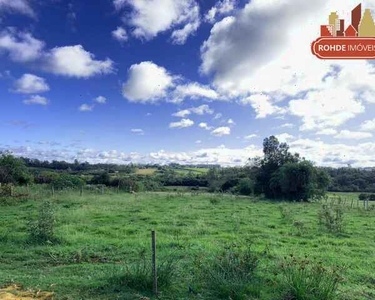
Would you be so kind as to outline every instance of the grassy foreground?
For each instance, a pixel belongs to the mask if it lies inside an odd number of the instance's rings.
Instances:
[[[28,222],[37,217],[41,201],[37,199],[13,205],[0,206],[0,287],[12,283],[22,284],[25,289],[53,291],[56,299],[142,299],[152,298],[151,293],[136,286],[136,280],[133,289],[125,285],[121,279],[128,266],[143,259],[150,260],[150,229],[157,230],[158,255],[160,262],[169,257],[176,258],[177,269],[168,288],[161,288],[160,299],[217,299],[208,291],[200,290],[200,283],[196,276],[196,257],[205,258],[214,255],[228,243],[251,243],[254,250],[262,254],[258,269],[258,276],[261,281],[259,293],[251,299],[281,299],[279,288],[281,280],[277,270],[283,257],[291,255],[320,260],[327,266],[334,265],[342,267],[343,282],[340,286],[338,299],[375,299],[375,210],[365,211],[360,208],[348,206],[344,212],[344,232],[340,234],[329,233],[318,225],[318,214],[321,203],[272,203],[253,198],[199,194],[175,194],[159,193],[141,194],[137,196],[126,194],[91,194],[82,196],[68,192],[49,197],[55,208],[57,221],[55,230],[58,243],[42,245],[29,243]]]

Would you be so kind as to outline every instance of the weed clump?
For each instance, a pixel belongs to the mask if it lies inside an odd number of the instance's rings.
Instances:
[[[198,259],[196,266],[199,281],[203,290],[214,297],[221,299],[231,299],[235,300],[250,299],[247,297],[259,297],[260,291],[256,272],[260,258],[260,255],[252,250],[250,245],[244,249],[237,245],[231,245],[224,248],[223,250],[213,257],[207,260],[202,260]]]
[[[332,204],[328,205],[323,205],[320,210],[318,216],[319,220],[319,224],[327,230],[332,233],[338,234],[343,232],[344,228],[344,210],[342,205],[338,204]]]
[[[342,279],[340,275],[341,269],[337,267],[328,268],[324,266],[322,262],[317,262],[310,260],[306,257],[303,259],[294,258],[292,254],[290,257],[284,259],[280,267],[281,275],[282,299],[289,300],[332,300],[337,299],[338,288]]]
[[[50,201],[43,201],[40,207],[37,220],[29,222],[29,228],[28,228],[30,236],[30,242],[39,244],[54,243],[58,241],[54,234],[54,229],[56,221],[54,207]]]

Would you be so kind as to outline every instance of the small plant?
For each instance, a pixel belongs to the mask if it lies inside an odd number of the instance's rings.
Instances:
[[[260,257],[260,255],[252,250],[250,246],[244,249],[237,245],[231,245],[212,258],[208,260],[198,260],[196,266],[199,274],[198,278],[200,283],[203,284],[203,289],[216,298],[237,300],[246,299],[250,296],[258,297],[260,292],[255,273],[257,269]]]
[[[145,250],[139,252],[139,258],[134,262],[126,265],[124,270],[124,274],[118,277],[112,279],[112,283],[117,284],[128,287],[128,288],[141,291],[152,291],[153,283],[152,273],[152,269],[150,257]],[[173,280],[176,276],[177,272],[177,268],[178,258],[174,255],[170,255],[166,258],[158,259],[157,271],[158,283],[158,288],[167,288],[172,285]]]
[[[281,275],[282,299],[288,300],[292,299],[299,300],[331,300],[336,299],[339,285],[342,280],[340,273],[342,271],[339,267],[326,268],[322,262],[317,262],[310,260],[306,257],[303,259],[294,258],[292,254],[289,258],[285,258],[280,267]]]
[[[29,223],[29,227],[30,239],[33,242],[41,244],[48,243],[52,243],[58,241],[54,235],[54,228],[56,220],[55,219],[55,212],[52,203],[48,201],[44,201],[41,205],[39,211],[38,219]]]
[[[293,225],[294,227],[297,231],[297,236],[303,236],[303,234],[304,234],[306,230],[305,229],[305,223],[303,221],[297,220],[293,222]]]
[[[220,203],[220,199],[216,198],[210,198],[210,203],[213,205],[218,205]]]
[[[319,218],[319,224],[324,227],[329,231],[336,234],[341,233],[343,232],[344,228],[344,210],[342,205],[336,204],[337,205],[332,204],[330,205],[323,205],[320,211],[318,216]]]
[[[280,205],[279,208],[281,216],[281,219],[286,223],[292,223],[293,221],[292,213],[290,209],[286,206],[284,205]]]

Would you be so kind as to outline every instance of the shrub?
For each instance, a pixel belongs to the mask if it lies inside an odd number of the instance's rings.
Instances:
[[[324,227],[329,231],[333,233],[340,233],[343,231],[344,227],[344,210],[342,206],[338,204],[334,205],[335,204],[331,204],[329,205],[324,205],[322,206],[318,216],[319,218],[319,224]]]
[[[16,184],[25,185],[32,182],[33,178],[29,173],[24,162],[20,159],[15,157],[8,153],[0,153],[0,183]]]
[[[249,296],[259,296],[260,291],[255,273],[257,269],[260,257],[259,254],[255,253],[249,246],[244,249],[237,245],[232,245],[227,247],[217,255],[205,261],[197,260],[196,265],[199,275],[197,279],[203,285],[203,289],[216,298],[237,300],[248,299]]]
[[[369,201],[375,201],[375,194],[371,194],[369,198]]]
[[[254,191],[254,183],[251,179],[247,178],[243,178],[245,179],[241,179],[236,187],[236,190],[238,194],[248,196],[252,195]]]
[[[29,222],[29,229],[31,243],[32,242],[40,244],[51,243],[58,241],[57,240],[54,235],[54,228],[56,220],[55,219],[55,214],[54,209],[52,203],[48,201],[44,201],[41,205],[39,211],[38,217],[36,221]]]
[[[284,205],[280,205],[279,208],[282,220],[287,223],[291,223],[293,220],[292,212],[291,211],[288,207]]]
[[[210,198],[210,202],[212,205],[216,205],[220,203],[220,200],[217,198]]]
[[[98,175],[96,175],[91,179],[90,184],[100,184],[108,186],[110,185],[110,177],[109,173],[105,172],[102,173]]]
[[[84,182],[80,177],[72,175],[66,174],[61,174],[52,179],[51,184],[54,188],[58,190],[69,189],[79,188],[83,186]]]
[[[282,299],[291,300],[289,299],[302,300],[331,300],[336,299],[339,285],[342,279],[339,272],[343,271],[337,267],[327,268],[323,266],[322,262],[317,262],[306,259],[300,259],[294,258],[291,254],[290,258],[285,258],[280,267],[281,273],[281,279]]]
[[[368,199],[369,199],[369,197],[370,195],[362,193],[360,194],[359,194],[358,198],[360,201],[364,201]]]

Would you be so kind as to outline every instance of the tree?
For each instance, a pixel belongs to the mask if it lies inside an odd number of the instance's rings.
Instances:
[[[280,143],[274,135],[270,137],[265,139],[263,145],[264,158],[259,161],[260,166],[259,171],[257,178],[255,189],[258,193],[264,193],[267,198],[273,198],[274,191],[270,190],[270,184],[273,173],[277,171],[281,166],[287,163],[295,163],[301,160],[300,159],[299,154],[291,154],[289,151],[289,146],[285,143]]]
[[[287,163],[280,167],[272,176],[270,183],[270,189],[272,193],[272,198],[285,199],[295,201],[307,201],[312,198],[318,198],[324,196],[325,193],[329,185],[329,177],[325,172],[317,169],[309,161],[301,161],[303,162]]]
[[[32,177],[29,173],[25,164],[23,160],[15,157],[9,153],[0,153],[0,182],[10,184],[17,184],[24,185],[32,182]]]

